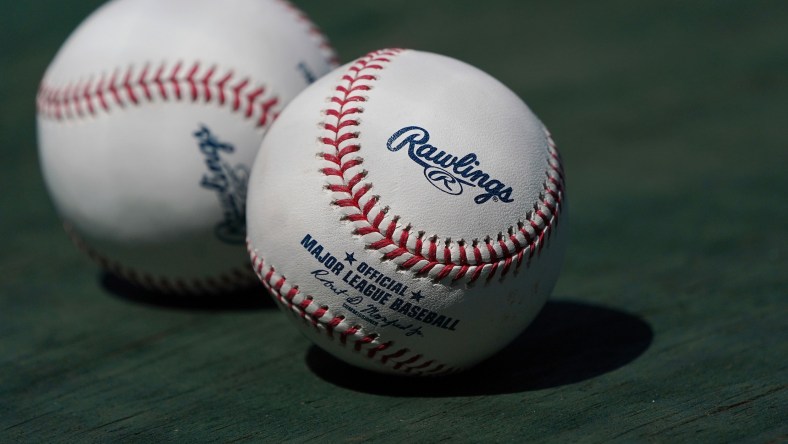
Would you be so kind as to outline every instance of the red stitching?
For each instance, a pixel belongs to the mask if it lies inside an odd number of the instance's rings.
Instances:
[[[182,64],[179,60],[175,65],[170,75],[166,80],[171,84],[175,92],[175,96],[178,101],[182,100],[181,99],[181,92],[178,80],[177,75],[180,70]]]
[[[173,294],[218,294],[251,287],[254,281],[254,275],[248,267],[238,267],[215,277],[195,278],[186,279],[165,277],[142,272],[124,265],[100,253],[89,245],[85,240],[80,237],[69,223],[63,222],[64,229],[76,247],[102,268],[136,285],[150,290]]]
[[[199,67],[199,63],[195,61],[195,63],[187,75],[186,80],[190,88],[191,98],[193,102],[197,100],[199,95],[197,88],[197,83],[195,79],[195,76]]]
[[[458,371],[434,360],[429,360],[407,348],[398,348],[392,340],[381,344],[379,334],[364,332],[361,326],[349,324],[343,315],[334,315],[327,306],[317,304],[313,297],[300,292],[297,286],[289,284],[284,276],[278,274],[274,268],[266,263],[247,239],[247,247],[251,260],[253,269],[264,286],[276,300],[301,320],[332,340],[337,339],[340,345],[351,348],[362,356],[379,362],[401,372],[416,375],[430,374],[435,375]]]
[[[101,106],[105,112],[109,112],[109,107],[104,97],[104,85],[105,77],[103,73],[96,87],[95,93],[99,100]],[[57,100],[57,93],[52,97],[55,101],[54,106],[59,110],[61,104]],[[62,117],[58,111],[57,115],[57,119],[60,119]]]
[[[148,101],[153,100],[153,97],[148,86],[148,84],[145,80],[147,77],[149,68],[149,64],[145,64],[142,70],[141,70],[139,78],[137,80],[137,85],[142,88],[145,96]],[[90,99],[87,96],[86,99]]]
[[[508,273],[513,261],[517,270],[527,256],[529,260],[535,252],[540,253],[546,240],[557,227],[564,193],[564,180],[560,156],[549,132],[544,129],[548,142],[547,160],[549,165],[540,199],[522,221],[509,228],[507,237],[501,233],[494,241],[489,236],[482,241],[486,248],[479,248],[480,241],[475,239],[469,247],[465,242],[446,239],[444,247],[439,250],[437,236],[424,240],[424,232],[419,232],[412,243],[413,228],[408,224],[404,229],[399,226],[400,216],[388,216],[388,207],[380,206],[378,196],[364,197],[373,188],[370,182],[359,185],[366,177],[362,157],[347,155],[361,151],[357,141],[360,122],[356,115],[364,112],[359,105],[369,100],[362,93],[370,90],[378,72],[400,53],[400,49],[386,49],[370,53],[351,64],[329,101],[339,109],[330,108],[324,112],[327,119],[322,125],[332,136],[320,138],[326,150],[319,154],[332,165],[321,170],[329,181],[328,189],[336,194],[333,204],[346,210],[344,219],[355,223],[355,235],[374,238],[378,240],[365,239],[368,248],[381,250],[384,260],[394,260],[402,269],[414,269],[416,274],[429,276],[438,281],[451,277],[452,282],[465,279],[471,284],[485,274],[488,281],[497,275],[502,278]]]
[[[108,78],[103,72],[95,84],[92,77],[61,87],[53,86],[42,82],[37,99],[37,109],[40,116],[57,120],[71,120],[89,115],[96,116],[100,110],[108,114],[115,107],[121,108],[141,105],[147,102],[162,101],[182,101],[185,95],[191,102],[201,100],[205,103],[214,103],[221,107],[225,105],[227,96],[232,97],[232,112],[240,112],[243,118],[252,120],[256,127],[265,127],[273,121],[280,111],[280,101],[278,96],[270,94],[265,86],[257,85],[248,93],[243,93],[244,89],[253,84],[249,78],[237,79],[232,70],[214,78],[217,69],[216,65],[210,65],[206,70],[199,61],[193,62],[188,69],[182,70],[184,64],[180,61],[171,66],[163,62],[154,71],[147,62],[140,69],[130,66],[124,70],[114,69]]]
[[[205,102],[207,103],[211,101],[212,97],[210,86],[210,80],[214,73],[216,68],[215,65],[209,68],[207,72],[203,78],[200,82],[203,87]]]

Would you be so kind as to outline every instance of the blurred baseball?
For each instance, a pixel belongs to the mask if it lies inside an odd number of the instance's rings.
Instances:
[[[109,271],[152,289],[182,293],[221,292],[248,285],[253,279],[243,246],[245,238],[245,200],[249,169],[265,131],[287,102],[306,86],[335,67],[334,55],[323,36],[303,14],[284,0],[116,0],[108,3],[89,16],[64,43],[44,75],[37,98],[40,160],[46,184],[66,228],[78,246]]]
[[[304,333],[319,346],[350,364],[381,372],[417,375],[435,375],[464,369],[494,354],[519,335],[538,313],[557,280],[566,241],[566,200],[561,160],[548,131],[524,103],[501,83],[475,68],[448,57],[410,50],[378,50],[336,70],[304,90],[288,107],[266,135],[250,177],[247,218],[249,252],[260,279],[284,309],[291,312]]]

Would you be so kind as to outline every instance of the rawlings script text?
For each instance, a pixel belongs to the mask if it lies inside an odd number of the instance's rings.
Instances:
[[[513,189],[479,168],[481,164],[476,153],[470,153],[460,157],[448,153],[428,143],[430,138],[428,131],[418,126],[408,126],[397,131],[388,139],[387,146],[388,150],[395,152],[407,146],[408,155],[415,162],[424,168],[424,175],[431,184],[441,191],[453,195],[462,194],[464,185],[484,189],[484,193],[475,196],[474,201],[478,204],[482,204],[490,200],[508,203],[513,201],[511,196]]]
[[[204,157],[208,172],[204,174],[200,182],[201,187],[217,192],[225,219],[216,226],[215,233],[218,238],[226,243],[241,244],[245,241],[245,203],[249,171],[247,166],[243,165],[232,166],[226,160],[222,159],[222,154],[230,154],[234,152],[234,148],[231,144],[220,143],[206,126],[202,125],[194,134],[199,143],[199,148]]]

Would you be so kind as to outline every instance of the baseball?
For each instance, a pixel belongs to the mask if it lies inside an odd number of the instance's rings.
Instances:
[[[284,0],[114,0],[94,12],[67,39],[45,72],[36,101],[40,161],[46,185],[68,232],[78,246],[107,270],[150,289],[179,293],[212,293],[228,291],[254,283],[245,249],[245,201],[249,171],[263,135],[284,106],[306,86],[336,66],[333,52],[315,26],[299,11]]]
[[[518,96],[492,77],[471,66],[445,56],[410,50],[378,50],[335,70],[303,91],[285,110],[264,139],[251,173],[247,210],[248,248],[257,275],[280,305],[318,346],[350,364],[379,372],[414,375],[437,375],[465,369],[499,351],[520,334],[538,313],[557,280],[566,242],[566,198],[561,160],[549,132]]]

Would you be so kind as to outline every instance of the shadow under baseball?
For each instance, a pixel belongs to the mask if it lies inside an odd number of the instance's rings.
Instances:
[[[306,356],[306,364],[321,379],[341,387],[360,392],[399,397],[435,397],[470,396],[513,393],[557,387],[586,380],[617,369],[632,361],[648,349],[654,337],[649,325],[639,317],[614,309],[572,301],[549,301],[528,329],[503,350],[488,360],[465,372],[440,378],[417,378],[383,375],[356,368],[336,359],[316,346],[312,346]]]
[[[255,283],[249,287],[241,290],[218,294],[188,295],[167,294],[146,289],[107,272],[100,272],[99,277],[99,283],[106,291],[116,297],[135,303],[153,306],[161,308],[201,311],[238,311],[276,309],[274,302],[261,284]]]

